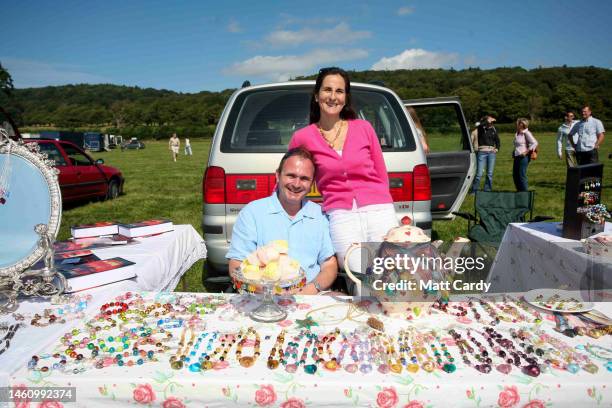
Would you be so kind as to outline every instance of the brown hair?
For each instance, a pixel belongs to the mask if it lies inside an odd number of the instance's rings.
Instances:
[[[318,122],[320,119],[320,108],[316,98],[316,96],[320,91],[324,78],[329,75],[339,75],[344,79],[346,96],[345,104],[340,114],[340,118],[345,120],[358,118],[352,107],[350,88],[350,79],[348,73],[342,69],[337,67],[329,67],[327,68],[322,68],[319,72],[311,97],[310,106],[310,117],[309,122],[310,124]]]
[[[293,148],[287,151],[284,155],[281,160],[278,169],[275,171],[280,174],[282,171],[284,164],[290,157],[297,156],[303,159],[311,161],[315,170],[316,174],[316,168],[314,160],[312,153],[303,147],[299,147]]]

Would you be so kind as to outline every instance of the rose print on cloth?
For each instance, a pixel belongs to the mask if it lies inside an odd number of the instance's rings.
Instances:
[[[149,404],[155,401],[156,397],[155,393],[152,388],[150,384],[141,384],[136,387],[133,392],[133,397],[134,401],[140,404]]]
[[[257,405],[262,406],[266,406],[274,404],[277,400],[277,396],[273,386],[271,385],[262,385],[255,393],[255,401]]]
[[[508,408],[516,406],[520,402],[520,397],[516,386],[506,386],[500,393],[498,399],[498,406],[502,408]]]

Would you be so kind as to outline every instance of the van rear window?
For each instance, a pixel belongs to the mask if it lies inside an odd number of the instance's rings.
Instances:
[[[222,137],[221,152],[260,153],[284,153],[293,133],[309,124],[309,113],[311,86],[246,91],[237,97],[229,114]],[[410,130],[403,108],[391,94],[380,91],[352,87],[353,106],[359,118],[367,120],[372,124],[379,138],[383,151],[415,151],[415,142]]]

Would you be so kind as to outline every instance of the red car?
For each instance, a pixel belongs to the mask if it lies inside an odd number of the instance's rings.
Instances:
[[[38,143],[41,151],[47,154],[49,159],[54,160],[56,167],[59,171],[59,181],[63,202],[93,198],[108,199],[113,199],[122,193],[124,180],[121,172],[116,168],[104,165],[102,159],[94,160],[81,149],[71,142],[42,139],[35,139],[29,140],[25,139],[25,143]]]

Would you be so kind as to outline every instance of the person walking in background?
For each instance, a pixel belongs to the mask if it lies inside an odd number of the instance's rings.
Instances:
[[[529,121],[525,118],[519,118],[516,123],[516,132],[514,140],[514,147],[513,156],[514,160],[513,167],[513,179],[517,191],[528,191],[528,185],[527,170],[531,157],[531,153],[534,152],[538,145],[537,141],[528,129]]]
[[[569,139],[568,135],[573,127],[579,121],[574,120],[575,116],[573,112],[567,111],[564,116],[565,122],[558,127],[557,138],[557,154],[559,159],[563,159],[563,153],[562,155],[563,146],[565,146],[565,156],[567,167],[573,167],[577,166],[575,150],[572,143]]]
[[[575,124],[570,131],[568,135],[571,142],[574,146],[576,151],[576,159],[578,165],[596,163],[599,161],[598,154],[598,150],[603,142],[605,130],[601,121],[593,117],[590,106],[584,106],[581,111],[582,115],[582,120]],[[577,139],[573,136],[577,134]]]
[[[172,153],[173,161],[176,162],[180,147],[180,140],[177,136],[176,133],[173,133],[172,136],[169,141],[169,149],[170,149]]]
[[[185,138],[185,155],[187,156],[191,156],[192,154],[192,150],[189,138]]]
[[[413,107],[407,106],[406,110],[410,115],[412,119],[415,124],[418,137],[422,145],[425,154],[429,154],[430,150],[429,146],[427,142],[427,136],[424,128],[418,116],[418,115]]]
[[[492,187],[493,177],[496,155],[500,147],[500,139],[497,131],[493,124],[496,120],[493,116],[487,114],[478,128],[478,132],[477,173],[472,186],[472,193],[478,191],[485,165],[487,168],[487,173],[483,191],[491,191]]]

